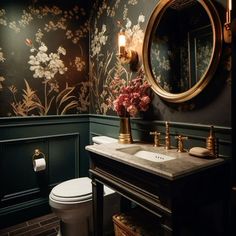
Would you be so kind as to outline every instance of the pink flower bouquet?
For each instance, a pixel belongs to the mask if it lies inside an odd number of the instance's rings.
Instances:
[[[118,77],[114,78],[109,85],[109,89],[113,98],[113,101],[111,101],[113,110],[117,112],[118,115],[122,117],[126,117],[130,116],[132,117],[136,116],[138,112],[147,110],[151,101],[149,94],[149,90],[150,86],[147,81],[144,80],[144,78],[143,73],[142,73],[135,78],[129,81],[127,81]]]

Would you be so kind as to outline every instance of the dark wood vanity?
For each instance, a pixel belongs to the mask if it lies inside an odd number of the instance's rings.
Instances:
[[[230,187],[230,173],[229,162],[219,158],[212,160],[200,160],[199,158],[188,156],[187,152],[183,157],[173,160],[160,163],[155,163],[137,158],[129,154],[120,152],[119,147],[126,147],[126,145],[116,144],[108,144],[104,145],[91,145],[86,147],[90,154],[90,171],[93,189],[94,231],[96,236],[103,236],[102,222],[103,206],[103,185],[106,185],[117,191],[122,196],[128,199],[152,213],[157,222],[156,227],[160,227],[161,235],[189,235],[206,235],[201,227],[201,221],[204,217],[201,214],[201,210],[208,206],[215,204],[222,209],[218,216],[222,235],[227,235],[228,214],[228,210]],[[175,170],[176,175],[166,173],[170,173]]]

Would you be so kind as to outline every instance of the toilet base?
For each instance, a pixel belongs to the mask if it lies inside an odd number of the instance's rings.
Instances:
[[[91,224],[91,220],[87,217],[77,222],[73,223],[66,223],[62,221],[60,221],[60,226],[59,231],[57,235],[58,236],[92,236],[93,234],[91,231],[92,226],[89,224]]]
[[[93,228],[92,211],[90,214],[86,216],[71,222],[72,221],[65,222],[61,220],[60,221],[60,227],[57,236],[92,236],[93,234]],[[114,193],[109,195],[105,196],[104,201],[105,199],[104,210],[104,217],[103,221],[104,225],[103,231],[104,229],[104,234],[105,236],[114,235],[114,230],[113,225],[112,216],[120,211],[120,197],[118,193]],[[55,213],[59,213],[56,210]]]

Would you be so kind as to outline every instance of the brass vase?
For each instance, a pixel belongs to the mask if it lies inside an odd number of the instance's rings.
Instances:
[[[120,117],[120,125],[119,138],[118,142],[122,144],[129,144],[133,143],[131,129],[130,117]]]

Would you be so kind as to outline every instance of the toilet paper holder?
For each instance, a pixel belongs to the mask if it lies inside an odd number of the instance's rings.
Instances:
[[[35,149],[34,153],[32,157],[33,168],[35,172],[37,172],[42,171],[46,169],[46,158],[45,154],[38,149]]]
[[[34,153],[32,157],[32,161],[34,161],[36,159],[40,158],[44,158],[46,162],[46,158],[45,154],[38,149],[36,149],[35,148]]]

